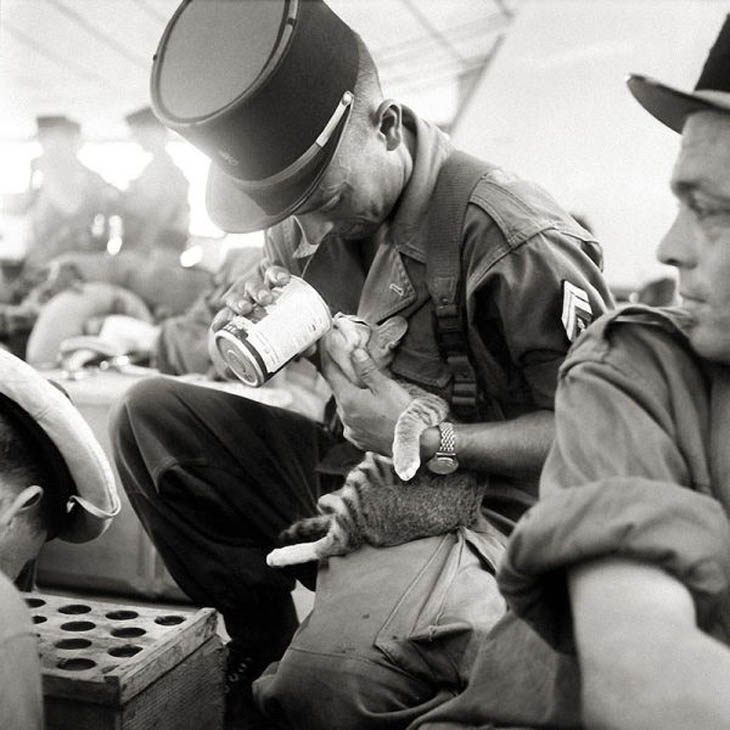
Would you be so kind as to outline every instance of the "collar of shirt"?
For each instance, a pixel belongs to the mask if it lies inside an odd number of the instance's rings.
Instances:
[[[410,278],[402,256],[407,256],[421,263],[426,261],[425,245],[426,239],[424,228],[426,224],[428,208],[441,166],[453,149],[447,136],[435,127],[420,119],[408,109],[404,107],[404,123],[415,132],[416,140],[412,174],[399,202],[395,216],[390,223],[382,226],[377,235],[380,240],[364,284],[357,313],[367,321],[380,322],[414,304],[419,296]],[[420,294],[420,299],[429,296],[424,289]]]
[[[424,240],[421,230],[425,224],[426,212],[441,166],[453,149],[448,136],[435,126],[421,119],[408,108],[403,106],[404,125],[416,134],[416,148],[412,173],[403,193],[392,221],[386,221],[376,234],[379,244],[386,243],[394,246],[401,252],[421,262],[425,261]],[[299,243],[293,254],[295,258],[305,258],[315,255],[319,245],[309,242],[296,217],[292,216],[299,238]]]
[[[291,220],[298,237],[299,243],[293,254],[294,258],[307,258],[313,256],[316,252],[318,248],[318,244],[313,244],[308,241],[304,230],[296,217],[292,215]]]
[[[404,123],[414,132],[416,140],[412,172],[393,217],[382,225],[371,241],[375,253],[366,273],[362,269],[360,255],[353,249],[358,243],[330,238],[324,246],[316,246],[308,242],[301,227],[293,216],[279,225],[289,229],[288,235],[295,260],[299,259],[306,279],[321,291],[334,311],[355,311],[367,321],[377,323],[410,307],[416,307],[429,295],[424,287],[414,285],[409,275],[404,256],[421,264],[425,263],[426,221],[431,197],[442,165],[451,152],[452,148],[448,136],[433,126],[418,118],[410,109],[404,108]],[[342,274],[338,277],[331,276],[333,265]]]
[[[403,253],[422,262],[425,261],[425,236],[422,230],[426,224],[428,207],[441,167],[453,149],[449,137],[435,126],[419,118],[408,107],[403,107],[404,124],[415,133],[416,141],[412,173],[403,193],[385,240]]]

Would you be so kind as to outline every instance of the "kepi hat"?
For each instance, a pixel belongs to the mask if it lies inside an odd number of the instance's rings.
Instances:
[[[158,118],[212,158],[206,197],[210,218],[226,232],[247,232],[267,228],[292,214],[314,191],[338,146],[352,108],[359,57],[356,34],[321,0],[239,0],[235,2],[211,2],[207,0],[185,0],[167,25],[155,56],[151,79],[152,106]]]
[[[64,129],[74,133],[78,133],[82,130],[80,123],[64,115],[42,115],[36,117],[36,124],[38,132],[53,129]]]
[[[632,94],[647,111],[660,121],[680,134],[687,117],[694,113],[702,111],[716,111],[730,113],[730,14],[726,20],[709,54],[693,93],[685,92],[666,85],[652,78],[637,74],[630,75],[627,83]]]
[[[59,509],[66,512],[57,536],[69,542],[85,542],[102,534],[121,507],[111,466],[89,425],[62,391],[43,377],[29,365],[4,349],[0,349],[0,409],[16,422],[49,473],[53,475],[53,484],[42,484],[45,499],[59,504]]]
[[[131,127],[151,126],[160,127],[161,125],[150,106],[145,106],[126,115],[125,118],[126,123]]]

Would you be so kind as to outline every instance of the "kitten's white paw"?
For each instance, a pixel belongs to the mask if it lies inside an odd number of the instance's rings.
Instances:
[[[318,559],[313,543],[301,543],[276,549],[270,552],[266,557],[266,562],[269,567],[284,567],[290,565],[296,565],[312,561]]]
[[[393,464],[395,472],[402,481],[410,481],[416,473],[420,465],[420,461],[404,459],[394,455]]]

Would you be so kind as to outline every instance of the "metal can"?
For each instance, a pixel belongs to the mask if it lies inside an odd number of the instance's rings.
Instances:
[[[292,276],[285,286],[274,290],[275,301],[264,308],[267,314],[257,322],[242,316],[235,317],[214,334],[215,344],[222,358],[235,375],[245,384],[256,387],[260,386],[297,355],[302,353],[331,328],[332,318],[329,308],[317,291],[301,278]]]

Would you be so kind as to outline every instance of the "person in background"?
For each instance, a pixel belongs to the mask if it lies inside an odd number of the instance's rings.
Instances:
[[[168,130],[157,121],[149,107],[144,107],[124,117],[133,137],[151,158],[141,173],[121,195],[111,220],[112,233],[107,250],[96,252],[81,251],[65,253],[53,259],[52,264],[62,275],[60,279],[73,285],[53,288],[52,297],[43,297],[43,307],[35,314],[32,329],[26,340],[25,357],[29,362],[45,367],[57,364],[64,341],[83,335],[103,334],[111,346],[127,349],[143,361],[155,361],[156,327],[171,318],[184,315],[210,283],[210,276],[205,272],[180,265],[180,254],[189,238],[188,181],[167,152]]]
[[[499,585],[513,612],[495,628],[483,646],[469,686],[463,694],[413,725],[413,730],[441,730],[511,728],[599,728],[603,730],[717,730],[730,727],[730,413],[730,15],[708,56],[694,93],[677,90],[645,76],[632,75],[627,83],[632,94],[649,113],[682,137],[670,184],[679,206],[676,218],[657,249],[658,260],[677,269],[680,308],[627,307],[596,321],[578,341],[562,367],[556,401],[556,438],[542,474],[539,502],[517,523],[499,574]]]
[[[14,212],[24,213],[27,220],[26,269],[39,269],[58,255],[70,251],[94,251],[105,250],[108,238],[108,217],[117,204],[119,191],[80,161],[78,155],[82,139],[80,123],[62,115],[37,117],[37,138],[43,153],[31,162],[31,173],[28,188]]]
[[[4,730],[40,730],[44,727],[40,669],[35,629],[16,585],[28,591],[33,588],[31,566],[45,542],[57,537],[72,542],[87,542],[101,534],[120,508],[112,469],[91,430],[64,393],[6,350],[0,349],[0,722]]]
[[[537,477],[552,437],[552,404],[557,371],[573,336],[612,302],[596,259],[599,244],[542,190],[488,164],[455,152],[447,136],[403,105],[383,95],[373,61],[362,40],[321,1],[300,2],[183,3],[167,29],[153,66],[153,105],[157,114],[214,158],[208,183],[208,208],[215,222],[229,233],[268,229],[264,255],[252,273],[234,284],[213,327],[272,299],[270,287],[299,274],[319,290],[330,307],[378,323],[400,312],[410,325],[392,364],[395,375],[447,395],[460,422],[426,430],[421,443],[422,468],[475,469],[489,482],[485,510],[505,533],[534,497]],[[282,718],[302,729],[398,728],[453,694],[465,682],[475,638],[500,615],[503,604],[494,590],[493,567],[500,551],[474,531],[431,538],[388,549],[366,549],[329,561],[325,578],[312,564],[294,573],[267,568],[264,557],[295,518],[315,513],[319,496],[340,486],[344,475],[367,449],[390,455],[395,420],[411,399],[400,383],[379,373],[364,351],[359,367],[369,388],[355,387],[325,359],[321,369],[333,388],[343,427],[330,427],[253,401],[159,377],[144,381],[125,395],[113,417],[112,435],[119,471],[131,502],[175,579],[194,602],[220,608],[229,633],[228,727],[267,728]],[[291,595],[294,575],[318,591],[313,617],[290,644],[298,623]],[[256,707],[251,682],[290,646],[277,670],[258,681]],[[391,636],[378,636],[391,613],[399,618]],[[452,247],[439,259],[435,249],[448,242]]]
[[[631,293],[629,299],[633,303],[637,303],[644,304],[648,306],[672,306],[679,303],[677,288],[677,283],[674,277],[666,276],[650,280],[641,285],[636,291]]]
[[[139,176],[130,182],[129,186],[122,196],[122,207],[123,245],[125,249],[149,253],[162,247],[178,252],[183,251],[189,236],[189,207],[188,200],[189,182],[167,152],[168,131],[155,117],[150,107],[146,106],[124,117],[134,139],[151,158]]]
[[[72,340],[87,346],[93,342],[82,343],[78,337],[87,335],[96,336],[100,348],[105,346],[110,350],[132,353],[135,358],[166,374],[179,375],[198,373],[221,379],[213,366],[207,342],[207,334],[215,315],[223,305],[225,293],[240,274],[257,266],[261,254],[255,248],[230,250],[219,270],[210,273],[200,269],[185,269],[178,267],[140,270],[137,252],[123,252],[114,258],[74,257],[67,262],[79,274],[72,286],[54,296],[42,310],[28,340],[25,360],[39,367],[57,366],[61,352]],[[160,298],[167,293],[170,316],[153,316],[153,308],[148,305],[151,295]],[[164,287],[165,291],[155,291],[153,284]],[[146,295],[143,300],[134,290]],[[138,286],[146,281],[147,287]]]
[[[37,117],[37,138],[43,153],[31,162],[31,172],[27,190],[19,195],[3,197],[3,212],[25,216],[25,259],[12,278],[3,280],[4,290],[0,307],[0,340],[20,355],[24,354],[26,340],[42,306],[56,290],[45,288],[52,260],[64,253],[105,251],[109,236],[109,219],[118,204],[119,191],[82,163],[78,157],[81,140],[81,128],[79,123],[63,115],[51,115]]]

